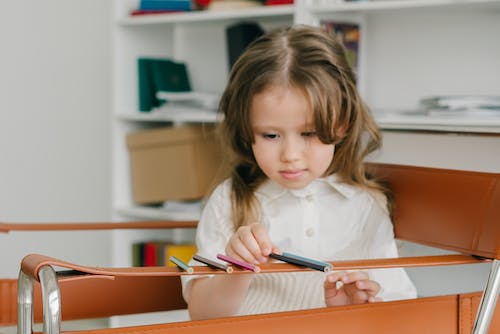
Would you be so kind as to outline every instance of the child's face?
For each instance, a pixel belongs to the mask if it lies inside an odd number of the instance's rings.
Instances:
[[[288,189],[299,189],[304,187],[316,178],[321,177],[329,167],[334,155],[334,144],[323,144],[316,135],[312,109],[302,91],[292,87],[274,86],[253,97],[251,111],[251,124],[255,140],[252,149],[258,165],[269,178]]]

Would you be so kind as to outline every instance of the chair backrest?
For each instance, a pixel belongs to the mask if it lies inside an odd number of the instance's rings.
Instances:
[[[394,197],[394,215],[395,233],[397,238],[422,244],[492,259],[500,259],[500,174],[444,169],[398,165],[382,164],[369,164],[369,171],[382,181],[386,182]]]

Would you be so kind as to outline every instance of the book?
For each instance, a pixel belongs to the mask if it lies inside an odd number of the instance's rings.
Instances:
[[[146,241],[138,244],[142,244],[142,259],[140,260],[141,266],[145,267],[150,266],[162,266],[166,263],[165,254],[165,249],[169,247],[172,243],[169,241],[153,240],[149,240],[151,241]]]
[[[170,256],[174,256],[185,262],[189,262],[197,250],[195,244],[185,243],[180,244],[170,241],[149,240],[147,241],[136,242],[132,244],[132,266],[137,267],[162,266],[176,266],[169,261]]]
[[[265,3],[265,5],[269,6],[278,5],[293,4],[294,2],[294,0],[266,0]]]
[[[151,266],[156,266],[157,264],[157,243],[155,242],[146,242],[143,246],[143,253],[142,266],[146,267]]]
[[[155,86],[155,95],[157,91],[180,92],[186,92],[191,91],[191,88],[187,66],[185,63],[173,61],[169,59],[157,59],[152,61],[151,68]]]
[[[159,91],[182,92],[190,91],[191,89],[187,65],[180,62],[175,62],[169,59],[141,57],[137,59],[138,75],[138,93],[139,111],[144,112],[148,112],[162,104],[155,94]]]
[[[139,111],[144,112],[151,111],[151,109],[160,105],[159,101],[156,97],[154,93],[156,91],[155,84],[153,76],[152,64],[153,60],[148,58],[140,58],[137,60],[138,76],[138,104]]]
[[[144,255],[143,251],[144,247],[143,248],[144,244],[143,242],[136,242],[132,244],[132,266],[135,267],[142,267],[143,265],[143,259]]]
[[[225,28],[226,42],[227,49],[228,53],[228,61],[229,69],[231,69],[241,54],[243,53],[250,43],[265,33],[264,29],[263,29],[258,22],[237,22],[237,23],[230,25]]]
[[[139,10],[172,10],[185,11],[189,11],[193,9],[191,0],[141,0],[139,4]]]
[[[133,16],[149,15],[171,13],[177,13],[182,11],[176,10],[147,10],[135,9],[130,11],[130,15]]]
[[[170,266],[177,266],[169,260],[171,256],[174,256],[186,263],[188,263],[196,253],[198,248],[193,244],[168,244],[164,249],[164,260],[163,265]]]
[[[320,26],[328,32],[334,35],[337,39],[344,47],[347,59],[351,67],[355,73],[359,73],[358,67],[359,62],[359,58],[360,32],[360,28],[359,24],[355,23],[347,22],[341,22],[331,21],[326,20],[320,22]]]

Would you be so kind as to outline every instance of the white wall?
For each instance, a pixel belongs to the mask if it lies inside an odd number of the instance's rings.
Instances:
[[[110,141],[111,123],[111,1],[99,0],[18,0],[2,2],[0,16],[0,221],[17,222],[64,222],[109,220],[111,216],[111,145]],[[21,258],[28,253],[37,252],[81,263],[101,265],[110,263],[109,233],[105,232],[18,232],[0,235],[0,278],[16,277]]]

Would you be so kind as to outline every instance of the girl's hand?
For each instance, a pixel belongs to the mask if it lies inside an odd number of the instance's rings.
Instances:
[[[279,250],[273,246],[266,229],[261,223],[254,223],[249,225],[239,227],[229,240],[225,251],[227,255],[244,261],[250,263],[257,265],[268,261],[268,255],[272,252],[279,252]]]
[[[324,285],[324,292],[325,302],[327,306],[336,306],[352,304],[372,303],[382,301],[381,297],[376,297],[381,288],[377,282],[370,280],[367,273],[362,271],[350,272],[346,272],[334,272],[326,277]],[[336,287],[339,281],[341,283],[339,287]]]

